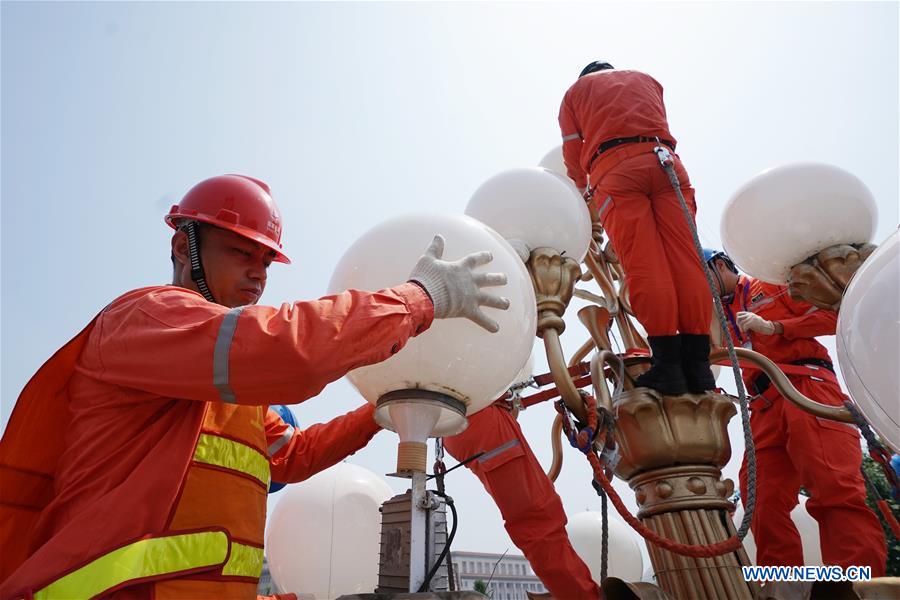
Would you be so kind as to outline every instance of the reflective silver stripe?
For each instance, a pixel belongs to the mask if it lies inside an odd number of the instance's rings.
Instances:
[[[229,382],[229,358],[230,350],[236,328],[238,318],[244,307],[237,307],[228,312],[225,316],[219,330],[214,349],[213,382],[219,391],[221,400],[227,403],[237,403]]]
[[[755,303],[751,303],[747,310],[751,312],[755,312],[758,308],[775,302],[775,298],[765,298]],[[804,314],[808,314],[813,311],[808,311]],[[814,307],[813,308],[814,310],[818,310]]]
[[[580,140],[582,136],[578,133],[574,133],[563,137],[562,140],[564,143],[570,141],[576,140]]]
[[[293,435],[295,430],[293,426],[288,425],[288,429],[280,435],[281,436],[268,447],[268,452],[270,457],[275,455],[278,451],[290,441]]]
[[[610,195],[605,199],[598,212],[598,217],[602,216],[603,213],[612,200],[612,196]]]
[[[490,451],[484,454],[478,458],[478,462],[483,462],[489,460],[502,453],[516,446],[520,443],[518,439],[513,439]]]

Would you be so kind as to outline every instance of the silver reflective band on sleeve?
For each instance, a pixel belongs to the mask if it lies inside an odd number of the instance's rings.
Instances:
[[[518,445],[520,441],[517,439],[513,439],[484,454],[478,458],[478,462],[483,462],[489,460],[502,453]]]
[[[288,429],[283,432],[280,437],[268,447],[268,452],[270,457],[273,456],[290,441],[293,436],[295,430],[293,426],[288,425]]]
[[[562,138],[562,141],[565,142],[576,140],[580,140],[582,136],[578,133],[573,133]]]
[[[238,307],[229,311],[225,316],[219,330],[214,349],[213,382],[218,390],[222,401],[228,403],[236,403],[235,395],[229,384],[229,356],[238,318],[244,307]]]
[[[612,201],[612,197],[611,195],[606,198],[598,211],[598,217],[602,217],[603,214],[606,209],[611,202]]]

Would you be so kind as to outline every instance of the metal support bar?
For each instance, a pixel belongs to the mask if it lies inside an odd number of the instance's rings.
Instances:
[[[410,569],[409,592],[416,593],[426,577],[426,544],[427,512],[426,473],[413,472],[411,486],[411,517],[410,540]]]

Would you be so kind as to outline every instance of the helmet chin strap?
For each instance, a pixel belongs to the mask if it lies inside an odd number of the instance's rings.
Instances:
[[[189,221],[184,227],[188,239],[189,255],[191,271],[191,278],[204,298],[210,302],[216,303],[215,299],[210,291],[206,282],[199,251],[198,234],[197,221]]]
[[[719,296],[728,303],[730,304],[730,300],[728,300],[729,296],[733,297],[733,293],[726,293],[724,281],[715,265],[714,261],[710,262],[712,263],[708,263],[708,268],[711,273],[714,277],[716,281],[718,288],[719,292]]]

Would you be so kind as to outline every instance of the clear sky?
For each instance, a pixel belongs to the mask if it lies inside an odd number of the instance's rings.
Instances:
[[[3,429],[18,394],[33,372],[113,298],[130,288],[169,282],[169,231],[161,218],[190,186],[208,176],[234,171],[267,180],[285,216],[284,246],[295,264],[272,266],[264,302],[271,304],[323,295],[340,254],[366,229],[388,217],[425,208],[462,212],[472,192],[486,179],[504,169],[534,165],[560,140],[556,117],[562,95],[586,63],[597,58],[651,73],[664,85],[671,128],[696,189],[703,243],[718,246],[721,207],[738,186],[763,168],[793,161],[824,161],[844,167],[869,185],[880,207],[878,243],[898,224],[898,3],[459,3],[1,3],[2,14],[2,412]],[[448,491],[457,499],[461,523],[455,549],[515,553],[497,511],[474,476],[461,469],[448,479]],[[569,514],[599,507],[584,458],[572,451],[557,486]],[[363,400],[342,380],[293,410],[302,423],[321,421],[358,406]],[[543,404],[519,417],[540,461],[549,466],[551,407]],[[381,474],[393,469],[396,435],[386,431],[350,460]],[[563,340],[570,353],[588,337],[573,315]],[[630,490],[621,481],[618,487],[632,506]],[[726,470],[735,479],[737,459]]]

